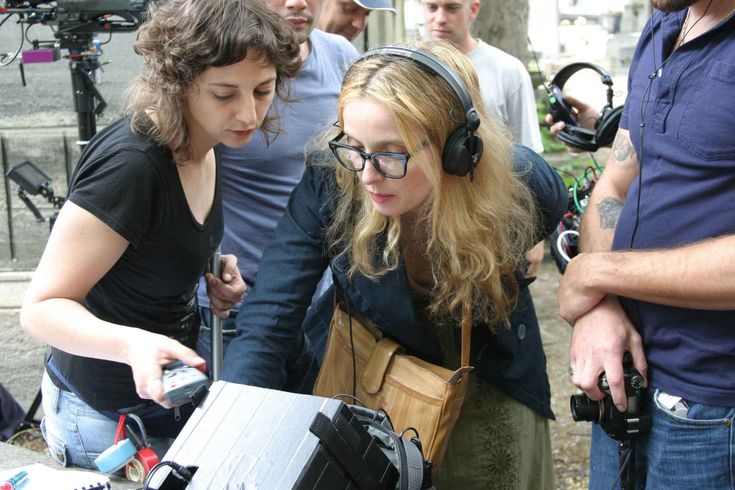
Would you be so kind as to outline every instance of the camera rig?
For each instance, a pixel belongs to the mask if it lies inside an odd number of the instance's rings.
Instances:
[[[592,400],[584,394],[570,396],[570,406],[572,417],[575,422],[582,421],[598,423],[608,436],[619,441],[618,453],[619,465],[620,470],[618,475],[621,490],[633,490],[635,486],[635,449],[634,442],[641,434],[649,431],[651,423],[650,416],[647,412],[644,401],[646,388],[643,376],[635,369],[630,352],[625,352],[622,360],[624,388],[627,400],[627,408],[625,412],[619,411],[613,402],[607,377],[605,372],[601,373],[598,380],[598,386],[605,396],[599,401]]]
[[[77,114],[80,144],[84,145],[96,132],[96,116],[101,115],[107,104],[95,85],[94,75],[100,67],[101,45],[94,37],[97,33],[129,32],[137,30],[143,20],[148,0],[61,0],[49,1],[27,0],[0,0],[0,15],[6,14],[0,22],[0,27],[13,17],[17,15],[17,23],[21,25],[21,37],[20,44],[14,53],[0,54],[0,67],[10,64],[22,53],[21,74],[24,86],[23,64],[57,61],[61,56],[60,50],[68,50],[64,57],[68,59],[71,73],[75,110]],[[28,40],[28,29],[37,24],[51,26],[54,40]],[[32,49],[22,52],[26,39],[32,44]]]

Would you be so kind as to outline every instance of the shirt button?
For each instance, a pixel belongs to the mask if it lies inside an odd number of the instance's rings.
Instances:
[[[525,324],[521,324],[518,326],[518,330],[517,335],[519,340],[523,340],[525,338],[526,332],[526,326]]]

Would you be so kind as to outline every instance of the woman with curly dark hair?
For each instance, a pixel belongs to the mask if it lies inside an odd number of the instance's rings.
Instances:
[[[28,333],[52,346],[42,385],[45,417],[42,428],[52,454],[61,463],[94,468],[94,459],[114,442],[118,413],[135,413],[142,419],[155,448],[161,456],[186,420],[179,409],[171,409],[161,387],[162,366],[176,359],[194,367],[204,362],[194,351],[199,325],[196,301],[197,283],[222,236],[223,225],[215,145],[244,146],[259,129],[273,135],[278,129],[265,117],[276,94],[285,98],[284,80],[299,70],[299,48],[287,24],[258,0],[170,0],[153,4],[134,48],[144,59],[144,69],[130,90],[128,115],[97,134],[86,147],[71,181],[68,199],[59,215],[24,301],[20,322]],[[224,316],[245,290],[233,256],[224,256],[222,279],[207,276],[214,313]]]

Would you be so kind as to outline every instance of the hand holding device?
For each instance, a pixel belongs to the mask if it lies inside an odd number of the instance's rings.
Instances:
[[[650,427],[650,417],[644,413],[644,378],[633,365],[632,355],[626,351],[623,358],[623,374],[625,391],[628,402],[626,412],[619,411],[613,402],[605,371],[599,375],[598,387],[605,395],[600,401],[592,400],[584,394],[570,396],[570,403],[571,413],[574,421],[589,421],[598,423],[609,436],[617,440],[622,441],[633,439],[643,432],[647,432]]]
[[[566,102],[565,97],[561,89],[557,85],[552,85],[551,88],[547,88],[547,96],[549,104],[549,111],[555,122],[563,122],[568,125],[577,126],[577,121],[574,116],[572,111],[572,107]]]
[[[164,366],[163,371],[162,380],[164,393],[171,407],[176,407],[189,402],[196,402],[207,390],[210,384],[210,380],[203,371],[205,367],[202,365],[200,369],[189,366],[178,360],[176,360]]]

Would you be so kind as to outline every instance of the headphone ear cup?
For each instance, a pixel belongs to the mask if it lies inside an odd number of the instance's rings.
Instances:
[[[469,173],[472,179],[472,172],[482,155],[484,147],[483,140],[463,126],[454,130],[447,139],[442,154],[442,162],[443,170],[451,175],[464,176]]]
[[[442,163],[444,171],[452,175],[461,176],[465,176],[470,170],[473,165],[472,160],[468,146],[469,140],[477,137],[472,135],[468,135],[468,131],[464,126],[456,129],[450,134],[445,143],[442,154]]]
[[[611,145],[617,132],[624,107],[620,106],[616,108],[605,110],[602,115],[598,123],[598,127],[596,133],[596,142],[598,146],[603,147]]]
[[[562,131],[557,134],[558,139],[565,143],[583,150],[592,152],[596,151],[599,147],[596,141],[596,131],[576,126],[566,126]]]

